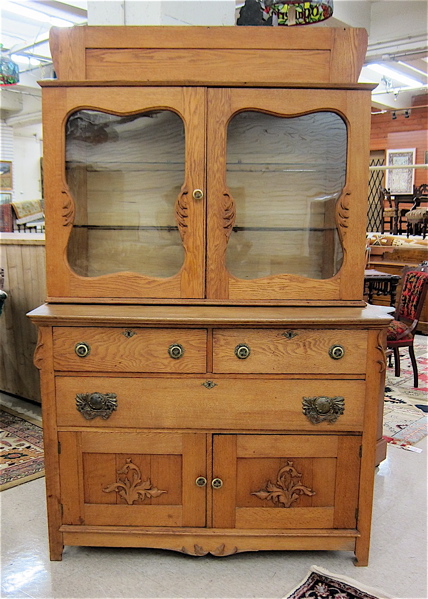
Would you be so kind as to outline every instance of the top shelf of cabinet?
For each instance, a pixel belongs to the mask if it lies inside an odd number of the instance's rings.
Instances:
[[[80,26],[68,29],[53,28],[49,37],[56,74],[60,80],[70,82],[75,81],[132,82],[140,84],[177,85],[224,85],[226,80],[232,85],[277,85],[314,83],[335,84],[356,83],[363,64],[367,43],[367,31],[361,28],[316,28],[311,30],[276,27],[142,27],[123,26],[107,27]],[[281,63],[281,69],[276,68]]]

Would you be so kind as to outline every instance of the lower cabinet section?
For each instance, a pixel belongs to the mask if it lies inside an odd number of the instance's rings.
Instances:
[[[300,529],[318,531],[328,529],[356,530],[359,483],[361,437],[357,435],[229,434],[150,432],[77,431],[59,433],[62,518],[62,524],[92,527],[174,528],[191,528],[283,531]]]

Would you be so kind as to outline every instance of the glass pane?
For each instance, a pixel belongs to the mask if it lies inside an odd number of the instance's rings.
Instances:
[[[293,274],[316,279],[330,278],[339,271],[343,258],[343,252],[337,231],[335,216],[336,203],[344,187],[346,172],[347,133],[345,122],[335,113],[321,112],[295,117],[279,117],[257,112],[243,112],[233,117],[228,128],[227,153],[227,185],[236,203],[236,220],[229,241],[226,256],[226,265],[231,274],[242,279],[250,279],[279,274]]]
[[[185,256],[175,219],[175,203],[184,180],[185,143],[183,122],[178,115],[170,111],[148,112],[136,115],[120,116],[89,110],[80,110],[69,117],[66,130],[66,179],[76,206],[74,222],[68,245],[68,258],[71,268],[80,276],[96,276],[123,271],[130,271],[154,277],[167,277],[175,275],[181,268]]]

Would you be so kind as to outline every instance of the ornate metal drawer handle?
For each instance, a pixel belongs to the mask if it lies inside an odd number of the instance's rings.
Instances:
[[[249,346],[245,344],[238,344],[235,348],[234,352],[237,358],[240,359],[246,359],[250,356],[251,350]]]
[[[83,358],[89,355],[91,349],[89,345],[84,342],[80,342],[75,345],[75,352],[77,356]]]
[[[340,345],[334,345],[330,347],[329,352],[330,357],[335,360],[338,360],[344,357],[345,351],[344,347]]]
[[[86,419],[90,420],[96,417],[100,417],[105,420],[109,418],[113,411],[117,410],[117,403],[116,394],[110,393],[104,394],[96,392],[92,393],[76,394],[76,408]]]
[[[173,344],[168,348],[168,352],[169,356],[173,359],[178,359],[182,357],[184,353],[184,348],[179,344]]]
[[[331,423],[335,422],[339,416],[343,414],[345,409],[344,402],[345,402],[344,398],[339,396],[333,397],[318,396],[316,397],[304,397],[302,402],[303,412],[312,423],[317,424],[324,421]]]
[[[210,380],[207,381],[201,384],[206,388],[209,389],[211,389],[218,385],[217,384]]]

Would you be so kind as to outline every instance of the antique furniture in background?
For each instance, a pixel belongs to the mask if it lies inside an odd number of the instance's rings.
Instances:
[[[413,345],[419,319],[427,292],[428,280],[428,263],[417,268],[413,267],[409,267],[403,270],[403,282],[394,320],[388,325],[387,338],[387,348],[393,350],[396,377],[400,377],[400,358],[399,349],[402,347],[408,347],[414,375],[414,387],[418,387],[418,370]]]
[[[368,241],[369,245],[369,260],[368,269],[374,269],[394,275],[401,276],[403,269],[408,266],[412,266],[416,267],[426,260],[428,252],[428,240],[415,239],[398,236],[374,234],[370,234]],[[428,334],[428,300],[425,299],[422,309],[417,328],[418,333]],[[384,296],[377,296],[375,295],[372,300],[374,305],[382,305],[386,306],[390,304],[389,299]],[[399,296],[401,291],[401,281],[399,281],[397,288],[397,296]]]
[[[374,296],[390,296],[390,305],[395,306],[397,286],[400,280],[400,276],[378,271],[374,269],[366,269],[364,274],[365,288],[365,294],[368,298],[368,303],[372,304]]]
[[[0,390],[15,395],[40,403],[40,381],[39,372],[32,362],[37,340],[37,332],[31,322],[26,317],[26,312],[35,308],[46,298],[45,240],[43,235],[27,233],[0,233],[0,243],[1,264],[4,271],[4,290],[8,295],[0,322],[0,334],[1,338],[0,349]]]
[[[356,84],[368,41],[365,30],[202,27],[81,27],[52,31],[51,42],[57,80],[43,82],[44,158],[48,303],[30,313],[40,332],[34,363],[41,367],[51,559],[61,560],[64,545],[139,546],[171,549],[194,555],[227,555],[242,551],[268,549],[326,549],[354,551],[359,566],[368,562],[376,441],[381,438],[388,310],[363,302],[364,258],[371,86]]]
[[[428,184],[423,184],[414,190],[413,205],[406,215],[407,221],[407,238],[410,235],[422,235],[423,239],[426,237],[428,221],[428,206],[421,206],[422,202],[427,203],[428,201]]]

